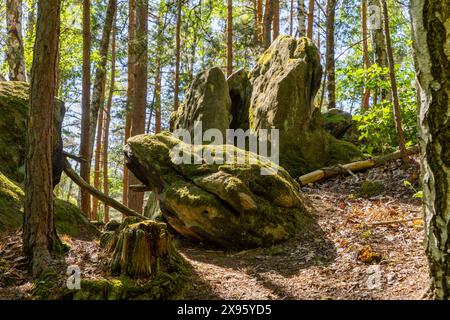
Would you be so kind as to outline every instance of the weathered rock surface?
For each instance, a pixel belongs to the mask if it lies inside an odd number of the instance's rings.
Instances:
[[[336,138],[342,140],[354,143],[358,143],[358,133],[355,122],[351,114],[342,110],[336,109],[332,109],[323,114],[324,127],[326,131]]]
[[[22,82],[0,82],[0,169],[7,177],[19,182],[23,181],[25,171],[24,167],[25,159],[26,135],[26,126],[29,98],[29,84]],[[63,149],[61,131],[62,123],[65,111],[64,104],[58,100],[55,104],[54,117],[54,147],[53,170],[54,185],[58,184],[61,176],[63,163],[62,153]]]
[[[227,81],[228,95],[231,100],[231,111],[226,115],[227,109],[221,105],[211,108],[212,103],[203,103],[210,100],[211,94],[205,88],[214,83],[215,92],[220,92],[219,98],[213,100],[222,101],[227,100],[223,91],[217,88],[222,85],[224,77],[220,76],[220,81],[214,80],[218,77],[210,75],[221,74],[216,67],[200,75],[188,91],[186,103],[174,116],[177,128],[192,129],[193,122],[203,120],[203,129],[216,128],[224,132],[227,128],[249,130],[257,134],[260,129],[279,129],[280,165],[295,177],[326,166],[341,163],[346,163],[360,156],[359,150],[353,145],[347,142],[338,140],[325,130],[320,112],[313,103],[320,86],[322,71],[319,52],[315,45],[307,38],[296,39],[289,36],[277,37],[270,47],[258,60],[252,71],[240,70],[233,74]]]
[[[175,164],[172,160],[176,146],[182,146],[190,151],[192,146],[184,144],[169,133],[164,133],[154,136],[144,135],[131,138],[125,148],[128,167],[147,186],[155,188],[159,194],[161,209],[169,225],[178,232],[189,239],[212,243],[228,248],[239,248],[263,246],[269,246],[288,239],[307,226],[308,219],[303,204],[298,185],[285,170],[267,161],[257,159],[256,155],[230,146],[225,151],[223,146],[214,147],[209,145],[193,147],[194,153],[201,152],[218,156],[219,149],[225,154],[233,152],[239,156],[253,159],[254,163],[239,164],[235,163],[227,164]],[[261,175],[261,168],[275,168],[279,171],[273,175]]]
[[[203,125],[203,132],[209,129],[217,129],[221,131],[224,136],[231,123],[231,101],[227,82],[224,74],[221,69],[216,67],[205,71],[196,76],[186,94],[185,101],[178,111],[172,115],[173,129],[187,129],[193,132],[195,121],[202,121]]]
[[[21,186],[9,179],[0,172],[0,231],[19,229],[22,225],[23,221],[23,203],[25,194]],[[80,210],[74,205],[68,202],[59,199],[55,199],[54,207],[55,213],[55,223],[57,231],[60,235],[65,234],[74,237],[83,237],[92,238],[100,235],[100,232],[85,218]]]

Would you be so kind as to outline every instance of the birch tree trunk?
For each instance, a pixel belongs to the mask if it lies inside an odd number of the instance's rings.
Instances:
[[[450,54],[447,40],[450,33],[450,5],[448,1],[442,0],[411,0],[411,9],[413,24],[414,42],[420,105],[419,124],[422,170],[422,179],[424,191],[424,207],[426,242],[426,250],[429,262],[434,299],[450,299],[450,243],[449,239],[450,211],[450,72]]]
[[[264,20],[263,26],[264,34],[264,47],[265,49],[269,48],[272,42],[272,28],[274,12],[274,7],[273,0],[267,0],[265,1]]]
[[[6,0],[6,21],[7,27],[6,54],[6,58],[9,68],[9,81],[26,81],[26,74],[24,54],[24,49],[22,31],[22,0]]]
[[[298,10],[297,14],[298,26],[298,35],[299,37],[303,37],[306,36],[306,11],[305,7],[304,0],[298,0]]]

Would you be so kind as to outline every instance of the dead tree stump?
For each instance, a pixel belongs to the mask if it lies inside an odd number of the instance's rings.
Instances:
[[[118,275],[124,275],[130,277],[151,277],[156,275],[161,272],[168,272],[173,268],[173,264],[179,261],[179,255],[174,248],[165,223],[161,223],[149,220],[141,222],[136,222],[131,220],[125,221],[117,233],[115,238],[111,244],[111,248],[114,248],[111,264],[111,273]]]

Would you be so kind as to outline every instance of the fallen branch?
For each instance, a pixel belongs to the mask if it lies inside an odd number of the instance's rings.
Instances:
[[[66,158],[64,158],[64,171],[68,177],[72,180],[81,188],[86,190],[93,196],[107,205],[117,210],[126,216],[136,217],[142,220],[149,220],[144,216],[138,213],[112,198],[108,197],[108,196],[92,187],[73,170],[70,165]]]
[[[368,227],[377,226],[382,226],[386,225],[397,224],[401,223],[410,222],[418,220],[420,220],[423,218],[417,217],[416,218],[412,218],[396,220],[386,221],[377,222],[373,223],[365,224],[364,225]]]
[[[87,162],[87,160],[81,157],[70,153],[65,151],[63,151],[63,155],[66,157],[81,163],[83,163]]]
[[[384,156],[367,160],[359,161],[344,165],[339,165],[331,167],[320,169],[300,177],[299,180],[302,186],[303,186],[340,175],[345,175],[347,174],[366,170],[401,158],[401,154],[398,150],[397,152]],[[415,154],[419,152],[419,146],[415,146],[407,149],[407,155],[411,155]]]

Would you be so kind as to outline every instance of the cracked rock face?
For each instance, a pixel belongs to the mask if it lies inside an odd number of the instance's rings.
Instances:
[[[174,148],[184,144],[168,132],[156,135],[144,135],[131,138],[125,148],[128,167],[147,186],[156,188],[159,195],[162,213],[170,226],[186,238],[213,244],[228,248],[245,248],[271,245],[288,239],[308,225],[308,216],[304,207],[298,184],[285,170],[265,160],[260,161],[255,154],[229,146],[227,150],[222,146],[194,146],[193,152],[210,152],[215,155],[219,147],[225,155],[230,152],[234,152],[239,156],[255,160],[246,164],[176,164],[172,161]],[[261,175],[261,168],[272,167],[279,171],[273,175]]]

